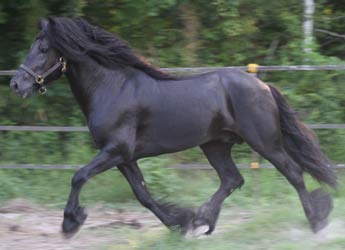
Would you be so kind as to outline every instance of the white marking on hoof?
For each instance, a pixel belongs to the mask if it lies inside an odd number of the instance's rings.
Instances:
[[[200,226],[194,229],[192,233],[193,235],[193,237],[197,238],[206,233],[210,230],[210,226],[208,225],[203,225],[201,226]]]

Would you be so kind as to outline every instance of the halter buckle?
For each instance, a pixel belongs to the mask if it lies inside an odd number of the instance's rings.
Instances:
[[[38,89],[40,90],[38,90],[41,95],[42,95],[46,94],[47,90],[46,87],[43,86]]]
[[[66,72],[67,68],[67,64],[63,57],[60,57],[59,60],[60,61],[62,65],[61,72],[62,73],[64,74]]]
[[[35,79],[36,83],[40,85],[42,85],[44,81],[44,77],[40,75],[38,75]]]

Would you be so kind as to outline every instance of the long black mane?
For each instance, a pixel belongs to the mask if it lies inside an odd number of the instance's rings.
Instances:
[[[147,62],[144,58],[140,56],[131,49],[126,41],[98,27],[92,25],[85,20],[81,18],[53,17],[48,18],[49,24],[43,35],[47,38],[52,47],[53,47],[63,54],[68,60],[75,61],[79,61],[91,58],[101,65],[110,68],[122,66],[127,67],[132,67],[140,70],[146,73],[156,79],[162,79],[166,80],[171,79],[177,79],[178,77],[161,71]]]

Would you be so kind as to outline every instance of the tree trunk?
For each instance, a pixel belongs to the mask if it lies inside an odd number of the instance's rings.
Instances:
[[[304,0],[304,22],[303,26],[304,30],[304,51],[305,53],[309,53],[312,52],[313,36],[313,17],[315,8],[314,1],[315,0]]]
[[[199,36],[200,22],[198,14],[193,4],[189,3],[184,3],[186,4],[182,4],[180,8],[181,12],[181,17],[184,24],[183,35],[184,35],[185,43],[185,47],[184,60],[187,64],[189,66],[196,66],[198,61],[197,58],[197,51],[199,46],[198,41]]]

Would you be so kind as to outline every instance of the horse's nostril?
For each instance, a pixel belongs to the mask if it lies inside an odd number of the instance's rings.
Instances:
[[[18,89],[18,83],[15,81],[11,81],[10,86],[13,90],[17,91]]]

